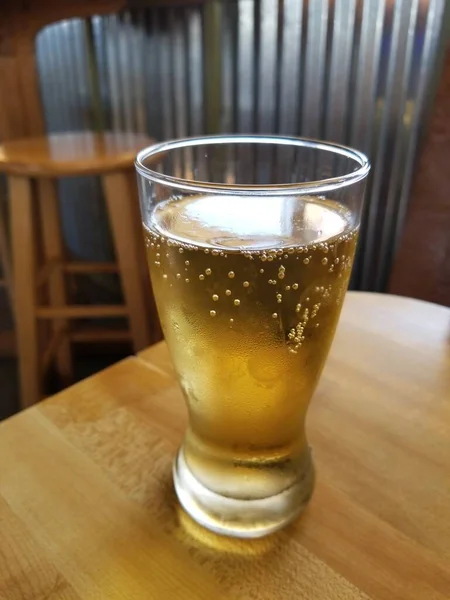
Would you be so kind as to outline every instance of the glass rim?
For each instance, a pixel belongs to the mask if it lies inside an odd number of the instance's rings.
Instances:
[[[319,194],[351,185],[365,178],[370,170],[370,163],[366,155],[360,151],[350,147],[336,143],[309,138],[272,135],[253,135],[217,135],[181,138],[158,143],[142,149],[136,156],[135,165],[136,171],[147,180],[184,191],[213,194],[234,195],[296,195]],[[270,144],[284,146],[300,147],[326,151],[352,159],[360,165],[358,169],[340,176],[305,182],[260,185],[254,184],[233,184],[208,182],[182,178],[158,172],[146,166],[143,162],[154,156],[173,150],[204,145],[235,144],[245,144]]]

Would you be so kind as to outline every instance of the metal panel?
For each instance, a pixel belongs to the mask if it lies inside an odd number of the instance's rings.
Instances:
[[[161,74],[162,68],[162,49],[160,41],[161,35],[159,14],[157,10],[146,11],[144,26],[145,32],[144,38],[145,42],[142,70],[141,75],[145,85],[146,110],[148,130],[156,139],[164,139],[163,120],[163,110]]]
[[[398,70],[397,108],[393,113],[393,121],[391,125],[393,141],[391,159],[391,168],[388,191],[385,206],[379,250],[377,258],[375,286],[379,289],[384,286],[384,265],[388,262],[392,240],[392,235],[395,225],[395,216],[398,206],[401,182],[401,177],[404,166],[404,156],[409,136],[408,125],[405,121],[412,64],[415,32],[418,14],[419,0],[412,0],[408,7],[409,15],[403,13],[402,18],[406,22],[405,31],[405,38],[402,50],[399,50],[399,58],[398,62],[400,66]],[[397,117],[403,114],[403,118]]]
[[[358,2],[354,36],[353,65],[350,77],[349,98],[349,111],[347,115],[346,124],[348,131],[346,142],[368,154],[372,164],[372,171],[368,183],[366,193],[366,202],[362,221],[360,237],[351,283],[355,287],[362,287],[361,281],[366,245],[366,230],[369,219],[369,212],[371,204],[369,200],[371,187],[377,167],[374,162],[373,141],[377,136],[380,115],[378,97],[378,87],[380,68],[380,62],[386,7],[385,0],[367,0],[365,3]]]
[[[237,46],[238,30],[238,15],[236,2],[226,2],[223,7],[223,18],[221,30],[221,90],[222,94],[221,127],[221,131],[229,133],[238,131],[236,114],[237,110],[237,62],[238,50]]]
[[[325,99],[326,105],[324,138],[333,141],[342,141],[346,139],[346,124],[350,114],[350,86],[356,11],[356,0],[336,0],[334,8],[334,17],[329,29],[333,31],[329,51],[329,69],[327,92]]]
[[[307,137],[322,138],[323,122],[323,108],[325,100],[326,49],[328,17],[328,0],[315,0],[308,5],[307,27],[305,69],[303,88],[299,91],[303,96],[303,103],[301,129],[301,134]]]
[[[159,139],[214,131],[235,132],[271,132],[319,137],[352,145],[368,153],[373,165],[353,280],[354,287],[383,290],[403,226],[418,145],[432,98],[428,92],[435,77],[443,38],[445,0],[211,0],[208,4],[140,8],[93,20],[95,64],[107,125],[113,129],[146,131]],[[42,32],[37,43],[47,121],[50,130],[81,129],[93,126],[92,64],[88,63],[84,25],[81,21],[58,23]]]
[[[402,81],[409,23],[410,4],[409,0],[397,0],[391,7],[387,14],[387,20],[384,30],[384,52],[381,56],[382,63],[381,78],[379,82],[381,95],[379,97],[380,120],[378,140],[373,156],[375,168],[373,174],[373,184],[368,197],[370,201],[365,238],[365,249],[362,274],[362,284],[364,288],[368,287],[370,281],[376,279],[374,257],[380,250],[379,244],[382,233],[382,225],[386,208],[389,186],[392,182],[390,178],[392,171],[392,149],[395,142],[395,129],[398,119],[402,119],[401,95]]]
[[[256,103],[255,92],[255,31],[256,25],[254,17],[255,9],[255,0],[246,0],[238,2],[238,10],[237,25],[238,29],[237,42],[238,54],[236,67],[237,71],[237,105],[236,109],[237,117],[237,132],[244,133],[253,133],[255,130],[255,107]]]
[[[256,24],[258,29],[256,54],[255,58],[257,62],[256,79],[256,132],[269,134],[276,132],[277,106],[278,62],[278,5],[272,0],[261,0],[259,7],[259,18]]]
[[[189,135],[195,136],[203,134],[203,116],[204,110],[203,87],[204,83],[203,76],[203,63],[202,28],[201,13],[199,9],[193,8],[189,8],[185,10],[185,26],[186,44],[184,68],[188,76],[187,87],[187,93],[190,99],[189,106]]]
[[[300,75],[301,63],[303,4],[303,0],[286,0],[280,18],[281,23],[280,30],[281,45],[279,67],[280,72],[279,87],[279,102],[278,131],[288,135],[297,134],[299,127]]]

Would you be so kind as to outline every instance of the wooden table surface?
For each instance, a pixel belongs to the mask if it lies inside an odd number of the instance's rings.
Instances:
[[[315,494],[306,512],[294,525],[265,539],[244,541],[222,538],[200,528],[181,511],[176,502],[171,481],[171,462],[186,423],[184,405],[163,343],[123,361],[0,425],[0,596],[1,600],[100,599],[206,599],[409,600],[449,600],[450,592],[450,310],[438,306],[402,298],[350,292],[347,297],[336,340],[309,413],[307,428],[318,472]]]

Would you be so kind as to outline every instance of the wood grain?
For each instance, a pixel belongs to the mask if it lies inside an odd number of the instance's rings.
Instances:
[[[110,599],[187,598],[350,600],[447,600],[450,596],[450,311],[436,305],[395,297],[350,292],[347,297],[333,348],[309,413],[307,429],[318,469],[317,488],[306,513],[288,529],[264,539],[241,541],[220,537],[197,526],[178,508],[171,482],[171,461],[186,424],[186,412],[165,345],[160,344],[115,365],[0,425],[0,598],[24,600],[42,598]]]

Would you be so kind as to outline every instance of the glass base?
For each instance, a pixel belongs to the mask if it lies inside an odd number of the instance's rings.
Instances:
[[[264,498],[247,500],[243,499],[237,499],[217,494],[200,483],[188,467],[181,447],[174,462],[173,469],[174,484],[179,501],[188,514],[199,524],[218,534],[242,538],[255,538],[267,535],[283,527],[297,517],[305,508],[312,494],[314,486],[314,468],[309,452],[305,470],[299,476],[299,480],[290,487],[275,495]]]

